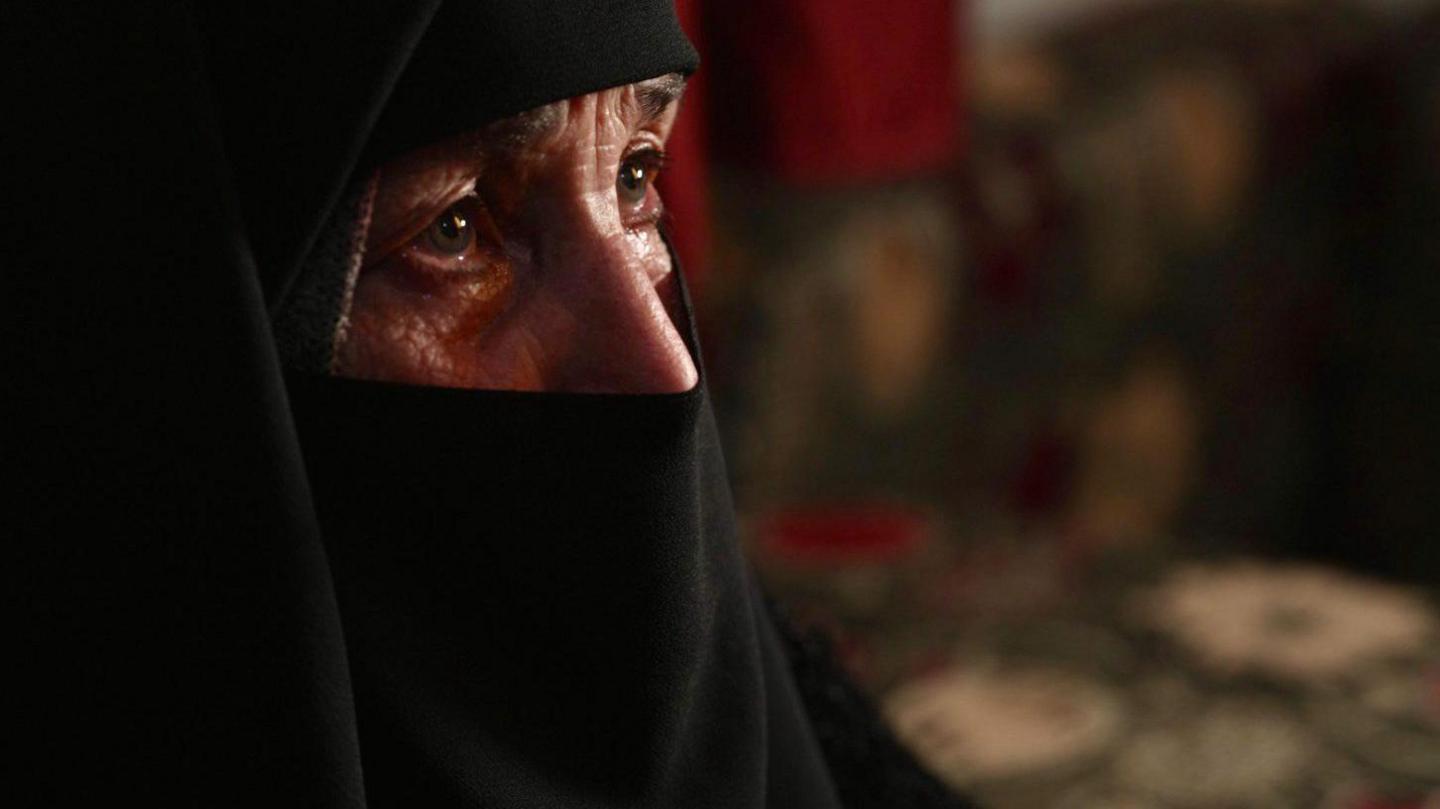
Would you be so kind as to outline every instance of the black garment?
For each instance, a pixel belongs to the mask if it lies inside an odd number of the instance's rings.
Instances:
[[[774,631],[737,554],[728,495],[705,392],[615,398],[423,389],[283,373],[271,326],[348,186],[366,165],[406,147],[553,99],[694,66],[665,1],[500,0],[460,4],[285,4],[88,6],[82,10],[8,5],[1,21],[16,120],[6,130],[8,204],[2,299],[11,417],[3,441],[15,496],[4,524],[11,668],[5,715],[15,741],[5,792],[7,805],[101,805],[134,798],[151,806],[726,806],[834,807],[835,793]]]
[[[337,587],[349,647],[368,797],[372,805],[479,806],[834,806],[833,792],[760,603],[748,586],[738,552],[716,436],[702,390],[663,396],[591,396],[424,389],[310,377],[294,380],[290,389]]]

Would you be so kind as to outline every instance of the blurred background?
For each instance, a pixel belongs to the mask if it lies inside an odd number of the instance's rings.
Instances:
[[[944,778],[995,806],[1364,807],[1440,806],[1440,441],[1440,4],[1373,0],[680,0],[681,17],[704,57],[673,140],[664,193],[695,298],[748,549],[768,587],[801,626],[823,633],[915,751]]]

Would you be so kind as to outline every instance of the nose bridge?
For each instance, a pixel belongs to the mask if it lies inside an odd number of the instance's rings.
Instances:
[[[656,286],[670,274],[670,256],[654,233],[631,233],[621,225],[612,200],[601,194],[592,194],[572,205],[560,221],[551,224],[541,254],[541,276],[547,285],[554,284],[573,325],[572,342],[560,356],[553,374],[552,388],[559,390],[622,393],[680,392],[694,386],[698,374],[661,291]]]

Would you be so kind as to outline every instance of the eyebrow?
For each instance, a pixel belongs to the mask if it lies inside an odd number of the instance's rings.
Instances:
[[[559,114],[558,101],[492,123],[477,133],[469,146],[479,155],[489,145],[497,143],[517,147],[556,126]],[[660,118],[670,106],[682,97],[686,84],[686,77],[680,73],[672,73],[636,83],[636,98],[641,114],[641,123],[650,123]]]
[[[672,73],[636,84],[636,94],[644,122],[649,122],[658,118],[683,95],[686,79],[681,73]]]

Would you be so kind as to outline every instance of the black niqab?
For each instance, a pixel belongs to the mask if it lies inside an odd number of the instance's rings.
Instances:
[[[707,394],[592,396],[427,389],[328,378],[283,360],[276,325],[293,322],[304,280],[335,270],[367,169],[404,150],[554,100],[695,66],[667,0],[433,0],[413,4],[323,3],[7,5],[0,16],[7,86],[5,252],[0,284],[9,405],[3,440],[12,497],[3,525],[10,649],[5,714],[12,737],[6,805],[95,806],[130,800],[153,806],[835,807],[837,789],[848,805],[957,805],[892,742],[866,701],[789,631],[778,635],[743,566]],[[800,659],[800,694],[785,656]]]
[[[161,806],[834,806],[835,797],[770,625],[739,560],[726,484],[705,392],[626,398],[421,389],[283,373],[270,324],[356,169],[426,141],[552,100],[695,66],[667,2],[513,2],[385,7],[377,5],[93,8],[7,10],[5,45],[26,69],[11,146],[12,204],[3,297],[13,305],[5,336],[20,418],[7,425],[6,445],[22,502],[7,519],[15,667],[6,715],[24,738],[13,797],[57,806],[134,799]]]

